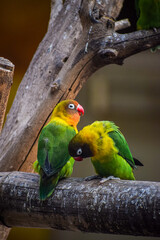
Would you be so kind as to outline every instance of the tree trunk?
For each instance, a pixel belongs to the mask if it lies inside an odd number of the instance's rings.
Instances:
[[[66,230],[101,233],[122,234],[160,237],[160,183],[139,181],[109,180],[103,183],[99,180],[85,181],[79,178],[68,178],[59,182],[53,195],[45,201],[40,201],[39,198],[38,188],[39,184],[39,177],[37,174],[17,172],[10,173],[0,173],[0,217],[1,223],[10,227],[18,226],[19,227],[25,227],[48,228]]]
[[[34,146],[37,139],[42,128],[48,119],[55,105],[60,101],[67,98],[75,98],[83,85],[91,74],[103,66],[109,64],[122,64],[124,59],[134,54],[160,44],[160,28],[156,31],[151,30],[147,31],[139,31],[127,34],[119,34],[114,31],[124,27],[126,23],[114,23],[113,19],[116,19],[123,5],[123,0],[108,0],[96,1],[98,0],[82,1],[78,0],[72,1],[66,0],[63,6],[60,0],[52,1],[51,18],[49,24],[48,30],[43,40],[39,46],[21,83],[16,96],[0,138],[0,171],[20,170],[31,171],[33,162],[36,158]]]

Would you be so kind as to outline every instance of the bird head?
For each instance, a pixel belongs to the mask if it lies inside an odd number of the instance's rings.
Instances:
[[[95,156],[96,152],[96,149],[94,145],[94,134],[91,134],[93,133],[85,131],[87,130],[86,128],[88,127],[85,127],[85,128],[75,135],[71,141],[70,142],[68,147],[69,153],[76,161],[82,161],[83,159],[84,158],[91,157]]]
[[[63,101],[62,101],[58,104],[56,106],[53,111],[51,118],[51,120],[56,117],[58,117],[62,119],[68,124],[76,128],[77,125],[80,119],[80,116],[83,115],[84,115],[84,110],[83,108],[77,101],[73,100],[65,100]]]

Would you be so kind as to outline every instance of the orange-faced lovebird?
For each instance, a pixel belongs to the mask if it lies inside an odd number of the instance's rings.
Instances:
[[[84,114],[84,110],[82,106],[77,102],[73,100],[65,100],[56,105],[52,113],[50,122],[45,126],[43,128],[40,134],[38,145],[37,159],[34,164],[34,170],[40,174],[40,185],[39,189],[40,193],[40,199],[44,200],[51,195],[54,191],[58,181],[64,177],[67,177],[71,175],[73,170],[74,160],[70,155],[68,151],[68,145],[71,139],[76,135],[77,131],[77,125],[80,119],[80,116]]]
[[[91,160],[97,174],[101,177],[108,177],[112,176],[117,178],[134,180],[135,178],[133,174],[133,170],[136,164],[142,166],[144,165],[136,159],[133,158],[126,141],[123,135],[120,131],[118,127],[112,122],[108,121],[96,121],[93,123],[85,127],[75,135],[69,144],[69,154],[74,157],[75,160],[80,161],[84,158],[91,157]]]

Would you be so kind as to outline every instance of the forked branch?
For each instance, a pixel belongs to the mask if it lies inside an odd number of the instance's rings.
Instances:
[[[31,153],[35,153],[35,143],[42,128],[48,119],[54,107],[60,100],[68,98],[75,98],[78,93],[88,78],[94,72],[103,66],[109,64],[122,64],[124,59],[134,54],[160,44],[160,28],[156,31],[151,30],[147,31],[139,31],[127,34],[118,34],[114,29],[121,28],[120,23],[115,23],[113,19],[116,19],[123,5],[123,0],[111,0],[95,1],[97,0],[83,1],[78,0],[72,1],[66,0],[63,6],[60,1],[53,1],[51,15],[48,30],[35,55],[20,85],[12,107],[0,138],[0,171],[19,170],[31,171],[31,166],[36,157],[30,157]]]

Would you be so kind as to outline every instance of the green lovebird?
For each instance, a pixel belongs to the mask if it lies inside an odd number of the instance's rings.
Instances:
[[[112,122],[108,121],[96,121],[93,123],[85,127],[75,135],[69,144],[69,151],[70,155],[74,157],[75,160],[80,161],[84,158],[91,157],[91,160],[97,174],[101,177],[109,177],[111,176],[124,179],[136,180],[133,174],[133,170],[137,164],[138,165],[143,166],[143,164],[136,159],[132,157],[132,155],[130,151],[127,143],[123,135],[120,131],[118,127]]]
[[[160,26],[160,0],[135,0],[135,2],[137,14],[139,18],[137,22],[137,29],[143,29],[147,30],[153,28],[159,28]]]
[[[135,0],[135,4],[138,18],[137,24],[137,28],[138,30],[142,30],[155,29],[160,27],[160,0]],[[156,50],[160,49],[160,45],[157,46],[151,49],[151,52],[155,52]]]
[[[77,102],[73,100],[66,100],[59,103],[54,109],[50,121],[42,130],[39,138],[38,145],[37,160],[33,163],[34,170],[40,174],[40,185],[39,189],[40,193],[40,199],[44,200],[51,195],[54,191],[58,181],[64,177],[67,177],[71,175],[73,170],[74,160],[70,155],[68,151],[68,145],[71,139],[75,136],[78,131],[77,129],[77,125],[80,119],[81,114],[84,114],[84,110],[82,106]]]

